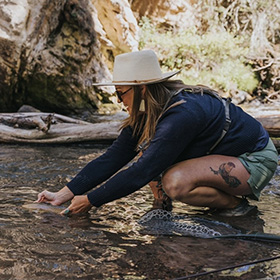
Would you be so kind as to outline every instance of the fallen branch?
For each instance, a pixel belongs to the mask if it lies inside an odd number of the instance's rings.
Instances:
[[[256,118],[264,127],[268,132],[271,137],[280,137],[280,116],[261,116]]]
[[[37,115],[29,117],[25,116],[0,116],[0,123],[16,128],[31,129],[37,128],[38,129],[44,132],[47,132],[50,128],[51,124],[54,123],[53,118],[53,114],[48,114],[46,117],[38,116]]]
[[[11,143],[34,143],[57,144],[98,141],[111,141],[116,139],[119,133],[119,129],[121,125],[121,121],[117,121],[97,123],[91,123],[56,114],[42,113],[18,113],[0,114],[0,142]],[[280,114],[275,114],[273,115],[255,116],[257,120],[261,122],[272,138],[273,141],[277,148],[280,149]],[[13,123],[18,123],[22,122],[23,126],[28,126],[26,127],[14,126]],[[51,114],[51,124],[46,120]],[[46,127],[49,123],[48,129],[43,129],[42,121]],[[25,122],[24,119],[29,120]]]
[[[270,67],[273,63],[275,63],[274,59],[273,61],[272,59],[268,64],[264,65],[264,66],[253,69],[254,72],[260,71]]]
[[[266,100],[273,103],[274,102],[279,102],[278,97],[280,97],[279,95],[280,91],[278,91],[271,94],[267,94],[269,95],[266,97],[265,96],[265,100]]]
[[[46,113],[12,113],[10,114],[0,114],[0,142],[13,143],[69,143],[91,141],[112,140],[116,139],[119,133],[120,121],[109,122],[105,123],[90,123],[78,120],[57,114],[52,114],[52,123],[49,127],[49,129],[41,129],[42,125],[41,121],[45,120],[50,114]],[[14,122],[20,122],[25,125],[28,124],[29,128],[10,126]],[[24,122],[24,118],[29,121]]]

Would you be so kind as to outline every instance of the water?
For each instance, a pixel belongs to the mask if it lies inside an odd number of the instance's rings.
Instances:
[[[61,216],[55,213],[23,208],[24,204],[33,202],[39,192],[45,189],[57,191],[89,161],[104,152],[106,147],[98,145],[46,146],[1,145],[0,164],[0,279],[47,279],[164,279],[172,279],[265,258],[280,255],[280,244],[245,240],[223,240],[199,238],[188,236],[151,234],[143,229],[138,221],[151,207],[153,197],[147,187],[127,197],[108,204],[88,214],[75,217]],[[272,181],[265,190],[258,205],[259,213],[249,217],[219,219],[221,222],[229,224],[235,228],[275,234],[280,234],[279,214],[280,188],[280,168]],[[280,260],[278,259],[207,275],[200,279],[271,279],[280,276]],[[181,204],[174,203],[174,212],[183,215],[188,214],[202,217],[200,209]]]

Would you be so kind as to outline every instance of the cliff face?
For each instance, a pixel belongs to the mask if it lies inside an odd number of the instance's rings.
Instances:
[[[1,36],[0,40],[1,50],[1,83],[0,87],[1,96],[0,111],[13,111],[23,104],[29,104],[43,110],[68,111],[85,107],[92,108],[96,107],[97,99],[91,92],[90,86],[86,83],[98,76],[109,76],[109,72],[101,57],[100,46],[94,26],[94,19],[96,13],[92,4],[85,0],[78,1],[72,0],[65,0],[53,1],[49,0],[39,1],[19,1],[12,4],[1,4]]]
[[[186,12],[186,6],[179,7],[183,1],[179,1],[177,6],[170,1],[158,1],[157,5],[147,5],[145,10],[144,1],[112,0],[40,0],[36,1],[30,0],[9,0],[0,2],[0,112],[15,111],[23,104],[28,104],[44,111],[54,111],[64,113],[82,110],[95,110],[104,101],[108,100],[108,96],[95,94],[99,89],[91,87],[91,82],[111,79],[110,69],[115,55],[124,52],[134,51],[138,49],[138,34],[139,30],[137,20],[143,15],[160,16],[160,21],[165,22],[172,25],[172,16],[179,12]],[[156,7],[166,7],[164,10]]]

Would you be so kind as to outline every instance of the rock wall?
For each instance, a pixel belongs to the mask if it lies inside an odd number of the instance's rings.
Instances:
[[[109,95],[100,94],[100,89],[91,86],[92,81],[110,80],[111,76],[110,72],[115,55],[124,52],[134,51],[138,49],[138,37],[139,29],[137,19],[144,15],[150,15],[155,18],[159,17],[160,22],[166,22],[170,25],[174,25],[174,17],[180,10],[183,14],[188,10],[182,1],[178,1],[177,5],[168,0],[149,1],[107,0],[8,0],[0,2],[0,112],[14,112],[23,104],[31,105],[43,111],[54,111],[60,113],[67,113],[87,110],[92,111],[99,107],[101,103],[109,101]],[[107,88],[108,93],[113,89]]]
[[[86,0],[65,0],[53,1],[49,0],[33,1],[16,1],[9,4],[1,3],[1,34],[0,43],[2,52],[0,67],[2,85],[0,85],[1,95],[4,101],[0,106],[0,111],[10,111],[17,110],[23,103],[28,104],[43,110],[48,110],[64,112],[86,108],[90,109],[95,108],[98,102],[96,96],[92,94],[86,82],[94,79],[97,72],[99,76],[105,77],[110,75],[106,66],[102,61],[100,47],[94,27],[93,7],[91,3]],[[10,51],[3,54],[4,47]]]
[[[138,34],[139,30],[138,23],[131,9],[130,5],[127,0],[121,0],[117,1],[111,0],[93,0],[93,3],[96,8],[98,20],[102,28],[96,28],[101,43],[101,47],[104,54],[112,52],[114,56],[120,53],[134,51],[138,50],[138,42],[139,38]]]

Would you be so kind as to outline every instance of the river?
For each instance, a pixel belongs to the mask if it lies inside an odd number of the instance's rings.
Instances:
[[[143,231],[137,220],[151,208],[152,196],[147,186],[127,197],[105,205],[88,214],[75,217],[66,217],[54,213],[24,208],[24,204],[33,202],[37,198],[37,193],[45,189],[56,191],[63,186],[89,161],[100,155],[107,147],[99,144],[91,145],[39,146],[1,144],[0,165],[0,279],[60,279],[174,279],[202,272],[206,272],[240,264],[245,265],[234,268],[215,272],[194,279],[276,279],[280,279],[280,259],[262,261],[253,265],[248,262],[274,257],[280,255],[280,243],[238,239],[209,239],[175,235],[153,235]],[[279,167],[273,179],[265,189],[259,202],[250,202],[258,206],[258,212],[247,217],[222,219],[221,221],[242,229],[280,235],[280,169]],[[201,213],[198,209],[178,203],[174,203],[174,213],[194,215]]]

